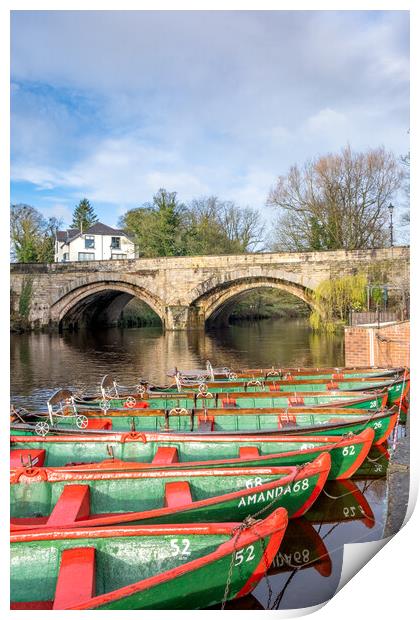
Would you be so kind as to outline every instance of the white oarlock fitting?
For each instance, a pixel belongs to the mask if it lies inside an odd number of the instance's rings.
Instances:
[[[36,423],[35,427],[35,431],[37,435],[43,436],[43,437],[47,435],[49,431],[49,424],[44,421],[40,421]]]
[[[84,415],[77,415],[76,418],[76,424],[79,429],[83,429],[87,427],[88,425],[88,418]]]

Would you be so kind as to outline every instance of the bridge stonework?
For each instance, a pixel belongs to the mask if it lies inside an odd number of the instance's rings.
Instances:
[[[11,264],[11,288],[12,322],[24,318],[27,327],[56,329],[60,326],[82,325],[105,317],[111,322],[117,320],[126,303],[134,297],[144,300],[158,315],[167,330],[182,330],[204,327],[206,321],[219,319],[238,298],[251,290],[263,287],[276,288],[290,292],[313,306],[311,292],[321,281],[370,269],[375,265],[386,271],[389,283],[409,275],[409,247],[395,247],[375,250],[295,253],[271,253],[217,256],[172,257],[164,258],[44,264]]]

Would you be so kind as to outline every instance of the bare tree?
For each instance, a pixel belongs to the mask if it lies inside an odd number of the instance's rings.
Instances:
[[[244,208],[240,207],[231,201],[223,201],[214,196],[209,196],[192,200],[188,206],[187,215],[185,248],[189,254],[203,254],[210,253],[227,254],[257,251],[263,240],[263,234],[264,226],[261,222],[261,216],[259,212],[248,207]]]
[[[287,176],[280,176],[268,195],[267,204],[280,210],[272,249],[294,251],[337,249],[363,249],[383,246],[387,240],[388,205],[395,191],[401,186],[402,172],[394,156],[383,148],[371,149],[363,153],[354,153],[348,144],[339,154],[329,154],[307,162],[300,170],[296,165],[291,167]]]
[[[21,262],[54,262],[55,235],[62,223],[60,219],[53,217],[45,219],[39,211],[30,205],[22,204],[11,205],[10,220],[11,260]]]

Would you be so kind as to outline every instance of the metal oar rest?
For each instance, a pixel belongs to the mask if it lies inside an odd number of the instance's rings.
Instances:
[[[208,399],[215,399],[215,405],[217,408],[219,393],[212,394],[214,393],[209,392],[207,384],[201,382],[199,385],[198,391],[194,393],[194,408],[198,408],[198,400],[202,399],[202,407],[206,408],[205,407]]]
[[[164,424],[164,431],[170,431],[170,425],[169,418],[171,417],[178,416],[189,415],[190,419],[190,431],[192,432],[194,429],[194,410],[189,410],[183,407],[174,407],[170,409],[165,409],[164,416],[165,421]]]
[[[145,398],[147,391],[147,384],[146,386],[141,378],[136,385],[127,386],[119,384],[110,374],[106,374],[101,381],[100,389],[102,397],[100,404],[101,409],[105,412],[110,408],[110,400],[115,399],[124,398],[125,393],[134,391],[136,395]],[[135,396],[128,394],[124,404],[125,407],[132,408],[136,407],[137,402]]]
[[[54,427],[54,421],[58,418],[74,418],[76,425],[79,429],[85,429],[88,425],[88,419],[85,415],[78,413],[75,403],[73,393],[70,390],[62,389],[56,391],[47,402],[49,424],[44,420],[38,422],[35,426],[35,432],[43,437],[50,431],[50,426]]]

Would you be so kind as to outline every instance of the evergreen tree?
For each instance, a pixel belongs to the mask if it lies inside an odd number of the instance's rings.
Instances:
[[[75,208],[73,214],[72,227],[85,232],[89,227],[99,221],[88,199],[84,198],[79,203]]]
[[[162,188],[153,196],[153,203],[146,203],[141,207],[130,210],[120,219],[120,226],[134,235],[136,240],[136,244],[139,249],[140,256],[152,257],[163,256],[175,256],[185,254],[183,247],[183,237],[184,233],[183,216],[186,207],[177,201],[175,192],[169,192]]]

